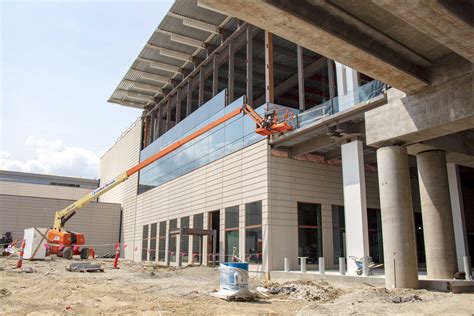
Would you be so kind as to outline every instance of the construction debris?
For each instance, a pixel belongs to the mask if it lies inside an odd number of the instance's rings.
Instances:
[[[279,283],[271,282],[264,284],[263,291],[261,286],[256,289],[260,293],[283,296],[293,299],[309,301],[319,301],[323,302],[336,299],[340,293],[339,290],[334,288],[325,281],[316,282],[310,281],[296,281],[292,282],[286,282],[280,285]]]
[[[69,264],[71,265],[65,270],[72,272],[104,272],[104,269],[102,268],[100,263],[94,264],[87,262],[76,262],[76,263]]]

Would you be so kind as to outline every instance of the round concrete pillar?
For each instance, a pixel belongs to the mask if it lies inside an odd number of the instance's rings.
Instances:
[[[427,274],[428,278],[437,279],[452,279],[457,269],[457,260],[455,247],[453,222],[449,190],[446,159],[445,152],[440,150],[435,150],[431,151],[427,151],[417,154],[417,165],[418,171],[423,224],[424,239],[426,260]]]
[[[408,158],[406,149],[400,146],[389,146],[377,150],[377,155],[379,186],[382,223],[384,255],[385,282],[387,288],[418,288],[418,271],[416,251],[413,208],[412,204],[409,173]]]

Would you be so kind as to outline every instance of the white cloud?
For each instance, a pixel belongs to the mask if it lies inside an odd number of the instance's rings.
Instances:
[[[99,164],[100,160],[99,155],[83,148],[73,147],[66,146],[61,140],[52,140],[40,139],[33,137],[29,137],[25,144],[35,148],[36,155],[35,159],[23,161],[14,159],[8,151],[0,151],[0,169],[6,170],[27,172],[51,174],[57,175],[96,178],[98,177]]]

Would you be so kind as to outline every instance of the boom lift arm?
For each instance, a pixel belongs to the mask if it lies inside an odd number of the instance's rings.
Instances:
[[[97,198],[126,180],[131,176],[159,159],[165,156],[208,131],[242,113],[252,118],[257,125],[256,132],[261,135],[266,136],[291,130],[293,127],[286,122],[287,115],[284,121],[280,122],[277,119],[274,112],[267,113],[263,118],[248,105],[244,103],[242,107],[238,108],[205,126],[193,133],[172,144],[138,164],[119,175],[98,188],[94,190],[55,214],[54,228],[49,231],[53,234],[48,233],[48,239],[55,239],[50,237],[64,231],[64,227],[67,221],[81,208],[93,200]]]

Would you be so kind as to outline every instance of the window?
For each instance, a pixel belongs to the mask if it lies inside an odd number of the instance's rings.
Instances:
[[[203,237],[194,234],[193,239],[192,262],[199,263],[201,263],[202,248],[201,239]],[[196,229],[203,229],[203,214],[201,213],[202,214],[197,214],[193,216],[193,228]]]
[[[339,257],[345,257],[345,221],[344,208],[343,206],[333,205],[332,208],[332,213],[333,235],[333,256],[334,264],[339,264]]]
[[[156,250],[157,242],[156,244],[157,232],[157,223],[153,223],[155,224],[151,224],[151,227],[150,232],[151,230],[150,239],[150,261],[155,261],[156,259]]]
[[[375,263],[384,263],[383,252],[383,243],[382,232],[381,217],[381,213],[379,209],[367,209],[368,228],[369,248],[369,253]]]
[[[250,263],[262,263],[262,241],[263,243],[262,234],[262,201],[247,203],[245,206],[245,253],[246,261]]]
[[[232,261],[235,256],[239,257],[239,206],[232,206],[234,207],[229,207],[225,209],[225,256],[225,261]]]
[[[176,261],[176,235],[172,236],[170,236],[169,245],[168,256],[169,254],[169,261]],[[169,230],[171,231],[177,229],[177,219],[172,219],[171,221],[170,219]]]
[[[298,256],[308,257],[307,263],[318,263],[318,258],[322,256],[322,242],[321,219],[321,205],[319,204],[302,203],[298,202]]]
[[[148,227],[149,229],[148,225],[144,225],[143,227],[142,240],[142,261],[147,261],[148,259]]]
[[[182,262],[188,262],[189,258],[189,236],[187,235],[181,235],[181,250],[180,248]],[[180,224],[181,228],[189,228],[189,216],[180,218],[182,219]]]
[[[161,221],[159,227],[159,240],[158,257],[158,261],[165,261],[166,247],[166,221]]]

